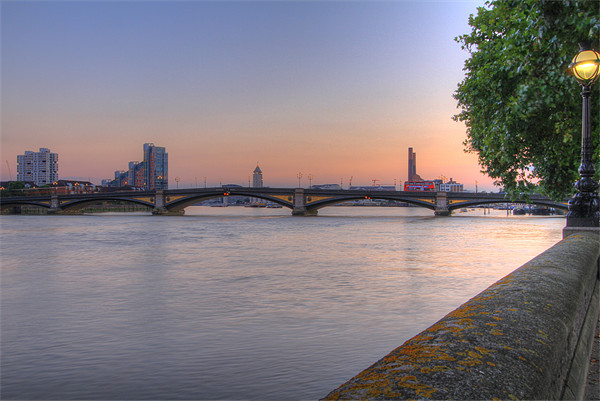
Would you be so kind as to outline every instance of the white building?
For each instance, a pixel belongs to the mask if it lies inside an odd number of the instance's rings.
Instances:
[[[25,155],[17,155],[17,181],[29,181],[33,182],[37,185],[49,185],[58,180],[58,153],[51,153],[49,149],[40,147],[39,152],[25,151]]]
[[[257,165],[253,172],[253,187],[256,188],[262,188],[263,186],[263,179],[262,172],[257,162]]]
[[[462,192],[464,191],[463,186],[463,184],[461,184],[452,180],[452,178],[451,177],[449,182],[439,184],[439,191],[442,192]]]
[[[262,188],[263,186],[263,180],[262,171],[259,166],[257,161],[257,165],[253,172],[253,179],[252,184],[253,188]],[[264,200],[260,198],[250,198],[250,203],[253,204],[261,204],[265,201]]]

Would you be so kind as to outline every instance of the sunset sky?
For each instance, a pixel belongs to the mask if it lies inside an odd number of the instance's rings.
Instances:
[[[1,180],[16,178],[16,155],[46,147],[59,154],[59,177],[65,179],[86,179],[98,184],[104,178],[113,178],[115,170],[127,169],[128,161],[141,161],[143,143],[150,142],[168,148],[170,188],[175,188],[175,177],[180,177],[179,188],[200,185],[226,183],[245,185],[258,161],[267,186],[298,186],[297,174],[314,176],[313,184],[348,182],[351,176],[355,185],[370,185],[375,178],[383,185],[407,180],[407,149],[412,146],[417,154],[417,173],[426,179],[451,177],[465,185],[465,189],[495,190],[490,179],[481,174],[476,155],[464,153],[465,126],[450,119],[458,110],[452,95],[463,76],[463,64],[468,55],[453,38],[470,31],[467,19],[484,1],[180,1],[172,2],[150,1],[1,1],[2,68],[1,73]]]

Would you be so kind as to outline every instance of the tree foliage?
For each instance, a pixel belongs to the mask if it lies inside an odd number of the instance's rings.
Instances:
[[[556,199],[562,198],[572,192],[580,161],[582,102],[580,86],[568,70],[570,62],[579,49],[579,42],[589,39],[598,51],[600,27],[600,3],[596,1],[540,0],[495,0],[478,9],[477,16],[471,15],[469,21],[472,31],[455,39],[471,54],[465,63],[465,79],[459,84],[454,96],[463,111],[453,117],[467,126],[466,152],[477,152],[482,171],[511,193],[535,190]],[[598,165],[600,146],[599,115],[600,81],[594,85],[591,102],[592,134],[594,142],[594,162]]]
[[[8,183],[8,190],[17,190],[24,189],[26,186],[24,182],[18,181],[12,181]]]

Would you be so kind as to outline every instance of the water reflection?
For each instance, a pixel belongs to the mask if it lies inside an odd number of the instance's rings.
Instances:
[[[210,208],[188,208],[184,217],[128,216],[2,216],[1,344],[2,398],[49,399],[317,399],[506,274],[558,241],[565,221],[561,218],[507,217],[503,211],[486,217],[476,211],[447,218],[434,218],[428,210],[412,208],[324,208],[316,218],[292,217],[287,209]]]

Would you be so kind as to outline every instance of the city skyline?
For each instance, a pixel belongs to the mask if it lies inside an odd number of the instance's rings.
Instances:
[[[479,189],[495,190],[490,179],[480,173],[476,155],[463,153],[466,126],[451,119],[458,111],[452,93],[463,76],[462,67],[467,55],[453,37],[469,32],[468,16],[484,3],[476,1],[313,2],[82,2],[3,2],[2,7],[2,180],[9,180],[8,161],[14,178],[16,156],[26,149],[46,147],[61,155],[60,178],[86,179],[100,184],[136,152],[140,143],[156,142],[169,149],[169,187],[175,187],[176,176],[184,188],[207,180],[209,186],[224,183],[245,184],[257,160],[265,173],[265,186],[296,186],[298,172],[314,176],[313,184],[348,182],[365,185],[377,178],[383,185],[406,180],[407,147],[419,150],[419,175],[425,179],[452,177],[472,190],[478,180]]]

